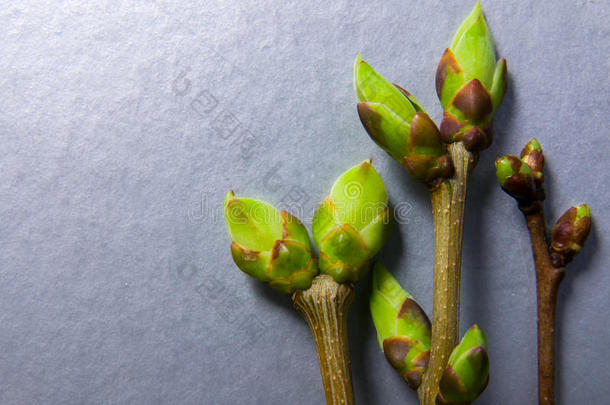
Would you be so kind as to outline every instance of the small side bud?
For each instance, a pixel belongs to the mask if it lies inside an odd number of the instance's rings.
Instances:
[[[370,309],[377,332],[378,342],[388,361],[412,389],[417,389],[427,368],[430,350],[431,328],[430,321],[425,313],[408,292],[403,289],[387,270],[377,263],[373,272],[373,289],[370,300]]]
[[[521,160],[531,168],[536,186],[537,193],[543,193],[536,199],[543,200],[544,198],[544,167],[545,159],[542,148],[538,140],[534,138],[528,142],[521,153]]]
[[[495,165],[497,178],[503,190],[519,202],[520,207],[526,207],[532,204],[535,200],[535,187],[533,174],[531,168],[516,156],[505,156],[496,160]]]
[[[464,336],[460,342],[454,349],[439,383],[439,393],[436,399],[437,405],[458,405],[469,404],[475,401],[482,393],[488,384],[489,378],[489,359],[487,351],[487,341],[485,335],[477,325],[474,325]]]
[[[523,161],[531,168],[533,172],[542,172],[544,168],[544,160],[545,162],[543,151],[541,146],[537,139],[533,137],[526,145],[523,149],[520,156]]]
[[[554,267],[563,267],[571,261],[581,250],[590,232],[592,224],[590,208],[585,204],[574,206],[568,209],[557,222],[552,231],[551,246],[551,258]]]

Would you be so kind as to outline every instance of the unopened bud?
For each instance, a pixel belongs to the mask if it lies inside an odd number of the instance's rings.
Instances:
[[[557,222],[552,231],[551,246],[551,256],[554,267],[563,267],[568,263],[573,260],[574,256],[578,254],[582,248],[590,232],[592,224],[590,209],[585,203],[578,206],[574,206],[568,209]]]

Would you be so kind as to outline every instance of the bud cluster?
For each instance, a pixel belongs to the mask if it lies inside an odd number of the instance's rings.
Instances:
[[[318,272],[331,275],[337,282],[356,282],[368,271],[370,260],[385,243],[389,229],[389,210],[386,190],[381,178],[372,165],[369,159],[346,172],[337,179],[328,197],[324,199],[314,214],[312,229],[314,239],[320,251],[319,263],[313,255],[307,230],[299,220],[288,212],[278,210],[265,202],[246,198],[237,198],[231,190],[226,194],[224,205],[226,227],[232,242],[231,251],[235,263],[242,271],[256,279],[268,283],[276,290],[288,294],[309,288]]]
[[[498,158],[495,163],[497,177],[503,190],[517,200],[521,209],[527,213],[537,209],[545,198],[544,185],[544,155],[540,143],[534,138],[528,142],[522,151],[520,157],[511,155]]]
[[[495,161],[497,178],[503,190],[518,201],[519,207],[526,215],[539,211],[545,198],[544,183],[544,167],[545,159],[541,145],[536,139],[531,139],[522,151],[520,157],[510,155],[499,158]],[[585,203],[568,209],[557,222],[552,231],[550,248],[551,260],[554,267],[563,267],[573,259],[575,255],[579,253],[587,238],[592,224],[590,209]]]

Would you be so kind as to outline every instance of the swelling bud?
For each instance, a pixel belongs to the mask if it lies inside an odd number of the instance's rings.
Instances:
[[[520,207],[526,207],[532,204],[535,199],[535,187],[533,174],[531,168],[516,156],[506,156],[497,159],[495,163],[497,178],[503,190],[518,201]]]
[[[320,251],[319,262],[320,271],[333,277],[337,283],[358,281],[369,269],[371,259],[385,243],[390,228],[388,200],[386,189],[381,178],[372,165],[370,160],[366,160],[342,174],[333,185],[330,195],[324,199],[315,211],[312,224],[313,238]]]
[[[298,219],[285,211],[280,211],[265,202],[247,198],[237,198],[231,190],[225,196],[224,207],[224,213],[226,226],[231,242],[231,251],[234,262],[243,272],[258,280],[269,283],[271,287],[283,293],[290,294],[296,290],[309,288],[313,278],[318,272],[315,260],[312,256],[309,237],[306,229]]]
[[[469,404],[475,401],[482,393],[488,384],[489,378],[489,360],[487,350],[487,341],[485,335],[476,324],[470,329],[469,329],[460,342],[454,349],[449,359],[448,364],[439,383],[439,393],[436,399],[437,405],[458,405]]]
[[[436,88],[437,94],[445,111],[441,124],[440,131],[444,141],[448,143],[462,141],[467,150],[477,151],[488,148],[492,141],[492,117],[502,100],[506,89],[507,71],[506,59],[501,59],[496,62],[495,45],[482,13],[480,3],[477,3],[471,13],[460,26],[454,37],[451,47],[446,49],[439,63],[436,74]]]
[[[592,224],[590,208],[585,204],[574,206],[568,209],[557,222],[552,231],[551,244],[551,259],[554,267],[563,267],[572,260],[581,250],[590,232]]]
[[[377,332],[377,340],[389,363],[396,370],[412,389],[417,389],[427,368],[430,354],[431,334],[431,324],[423,309],[418,305],[410,294],[404,290],[386,269],[377,262],[373,272],[373,289],[370,299],[370,310]]]
[[[357,110],[361,121],[367,132],[374,142],[405,167],[413,177],[433,187],[453,174],[453,165],[436,125],[429,117],[414,97],[400,86],[394,85],[373,70],[371,66],[358,55],[354,67],[354,83],[358,100]]]

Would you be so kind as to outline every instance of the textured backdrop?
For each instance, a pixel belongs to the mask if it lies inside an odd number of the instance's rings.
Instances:
[[[435,65],[474,1],[295,2],[263,0],[234,2],[72,1],[5,2],[0,9],[0,278],[0,404],[322,404],[323,394],[314,347],[306,324],[291,307],[291,300],[246,277],[232,263],[220,205],[225,191],[287,205],[309,225],[314,208],[340,173],[369,156],[387,184],[392,205],[400,207],[399,224],[378,257],[431,314],[433,234],[427,191],[370,141],[357,118],[351,68],[358,51],[383,75],[409,89],[438,122],[442,112],[434,90]],[[608,114],[610,35],[608,2],[601,0],[486,1],[482,4],[500,55],[508,60],[510,79],[507,95],[495,118],[495,143],[483,153],[471,182],[465,229],[462,292],[462,331],[476,322],[488,333],[491,361],[491,383],[477,404],[515,404],[536,403],[536,352],[534,275],[526,227],[514,201],[499,190],[492,163],[500,154],[515,153],[534,135],[542,142],[548,161],[548,220],[553,222],[570,204],[590,203],[595,226],[584,250],[571,266],[561,288],[558,324],[558,394],[561,404],[603,404],[610,395],[609,268]],[[348,322],[355,392],[358,404],[417,404],[415,396],[388,365],[377,345],[367,303],[371,279],[360,282]]]

